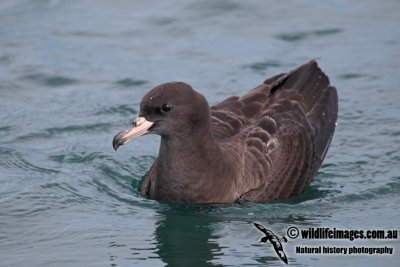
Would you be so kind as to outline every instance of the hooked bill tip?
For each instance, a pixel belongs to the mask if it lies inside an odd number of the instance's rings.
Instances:
[[[118,137],[117,136],[119,135],[116,135],[113,140],[113,144],[112,144],[115,151],[117,151],[121,144],[121,143]]]

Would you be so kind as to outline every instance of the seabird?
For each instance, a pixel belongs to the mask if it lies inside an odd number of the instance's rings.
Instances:
[[[181,82],[170,82],[159,85],[148,92],[141,101],[139,115],[131,127],[117,134],[112,141],[114,149],[144,134],[157,134],[162,137],[158,156],[141,185],[141,193],[159,201],[185,203],[230,203],[236,201],[266,202],[271,200],[284,199],[301,193],[314,177],[319,169],[326,154],[334,132],[338,109],[338,99],[336,89],[330,85],[329,79],[321,70],[313,60],[287,73],[279,74],[268,79],[262,84],[240,97],[232,96],[211,108],[204,96],[192,89],[191,85]]]

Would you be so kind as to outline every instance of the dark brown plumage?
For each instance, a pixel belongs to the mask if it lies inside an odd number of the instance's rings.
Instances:
[[[135,126],[114,136],[113,145],[115,149],[140,135],[152,133],[161,135],[161,142],[159,154],[142,184],[140,191],[151,198],[162,201],[192,203],[227,203],[235,201],[245,201],[262,202],[286,198],[302,192],[307,184],[312,181],[322,163],[332,138],[337,117],[338,101],[336,89],[330,85],[328,77],[320,70],[314,60],[296,69],[284,74],[276,75],[241,97],[233,96],[214,106],[210,107],[203,96],[184,83],[175,82],[162,84],[151,90],[143,97],[140,107],[140,113]]]

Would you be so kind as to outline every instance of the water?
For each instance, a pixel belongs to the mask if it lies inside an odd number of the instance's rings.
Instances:
[[[309,227],[335,227],[339,229],[398,229],[400,221],[400,167],[400,97],[398,91],[400,84],[400,26],[398,1],[193,1],[35,1],[20,0],[0,2],[0,266],[130,266],[134,264],[157,266],[251,265],[255,266],[282,265],[271,245],[258,242],[262,235],[251,223],[259,222],[281,237],[291,225],[305,230]],[[201,92],[214,104],[231,95],[243,94],[274,74],[287,71],[314,58],[320,58],[319,63],[339,91],[340,109],[336,133],[322,168],[315,179],[302,195],[286,200],[267,204],[187,205],[161,203],[143,198],[138,192],[141,181],[157,155],[159,143],[157,135],[143,137],[115,152],[111,144],[113,136],[128,125],[137,115],[140,99],[151,88],[163,82],[176,80],[185,81]],[[398,240],[337,240],[333,241],[291,239],[283,246],[291,266],[398,266],[400,245]],[[337,246],[394,247],[394,255],[302,255],[295,252],[295,246],[328,245]]]

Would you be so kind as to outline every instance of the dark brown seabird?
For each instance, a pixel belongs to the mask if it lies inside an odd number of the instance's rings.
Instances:
[[[338,99],[336,89],[330,85],[329,79],[320,69],[314,60],[291,71],[274,76],[241,97],[233,96],[210,108],[207,101],[200,93],[193,90],[190,85],[180,82],[171,82],[162,84],[149,91],[143,98],[140,105],[140,112],[132,127],[119,133],[114,137],[113,144],[114,149],[142,135],[151,133],[161,135],[161,140],[159,154],[143,182],[140,189],[141,193],[159,201],[187,203],[227,203],[239,201],[265,202],[278,199],[282,199],[301,193],[309,182],[313,180],[326,154],[334,132],[338,108]]]

